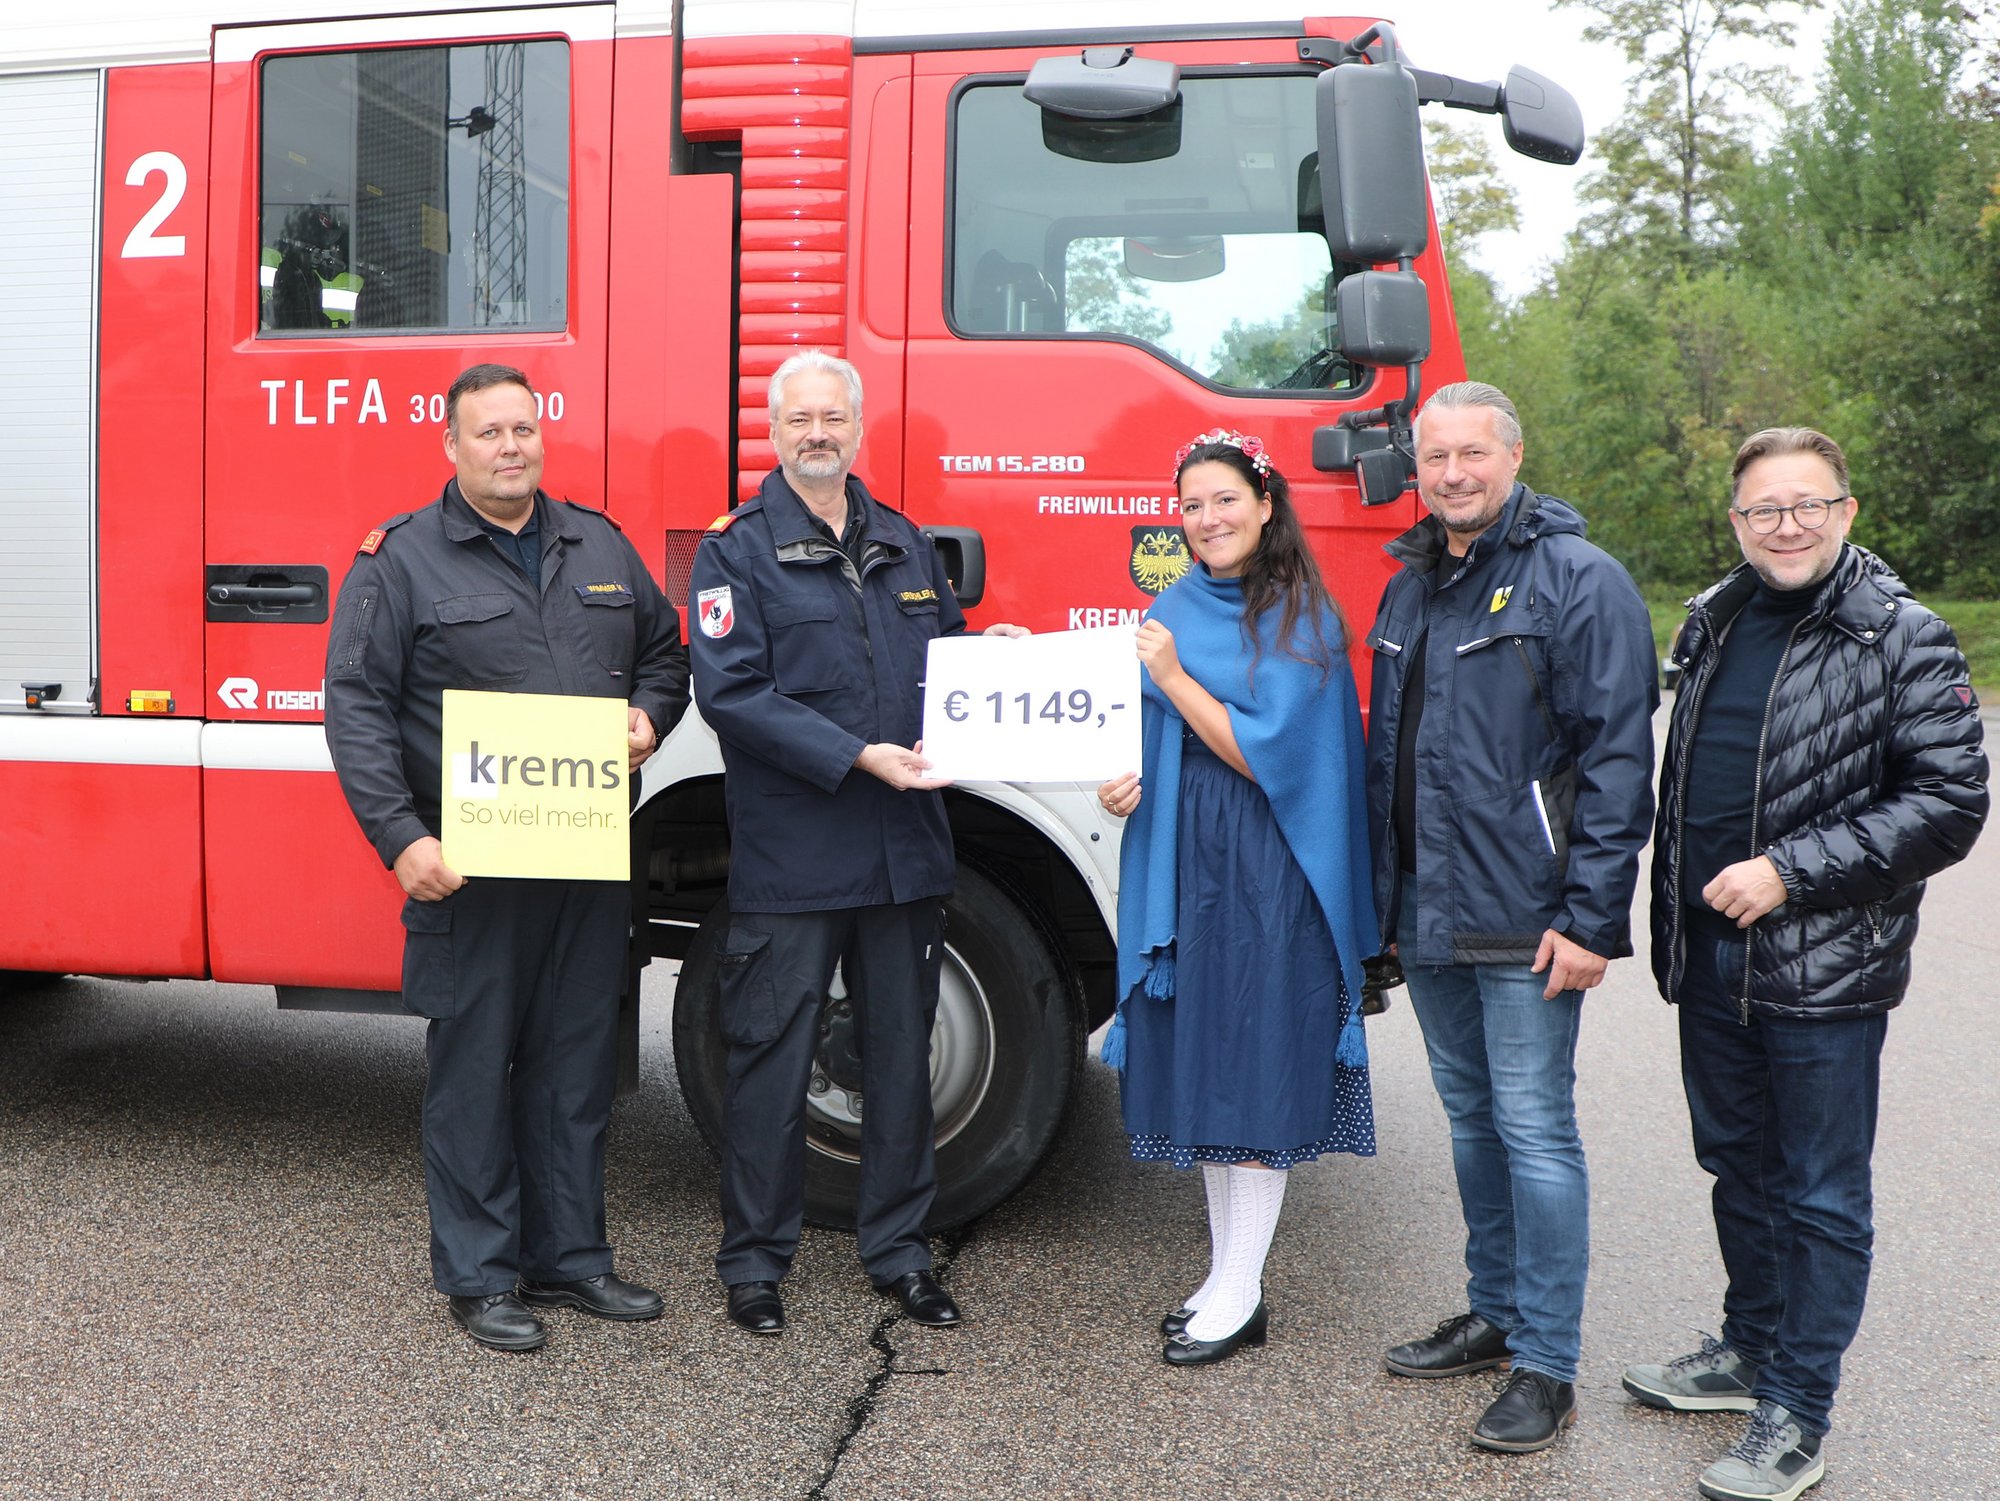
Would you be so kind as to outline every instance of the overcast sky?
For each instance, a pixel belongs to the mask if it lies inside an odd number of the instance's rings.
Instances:
[[[1525,228],[1520,233],[1488,236],[1475,259],[1511,297],[1530,289],[1541,267],[1558,255],[1563,236],[1577,220],[1576,187],[1597,162],[1589,141],[1624,109],[1630,72],[1619,48],[1582,41],[1581,33],[1593,15],[1580,9],[1556,9],[1541,0],[1385,0],[1378,9],[1396,22],[1398,38],[1413,64],[1474,81],[1501,80],[1515,63],[1527,66],[1567,88],[1582,109],[1587,144],[1585,158],[1574,167],[1560,167],[1521,157],[1505,147],[1498,119],[1455,110],[1447,118],[1489,131],[1493,154],[1517,195]],[[1802,17],[1793,56],[1782,60],[1804,82],[1817,75],[1827,16],[1825,10]]]

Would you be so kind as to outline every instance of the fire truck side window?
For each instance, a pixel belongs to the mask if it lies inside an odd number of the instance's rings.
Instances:
[[[562,329],[567,317],[570,100],[568,45],[560,41],[524,41],[450,47],[406,48],[274,57],[262,66],[260,335]]]
[[[954,119],[950,321],[961,336],[1113,335],[1137,340],[1214,385],[1247,390],[1321,389],[1354,385],[1357,376],[1334,350],[1334,284],[1354,267],[1334,264],[1325,238],[1318,190],[1313,78],[1305,73],[1184,76],[1176,104],[1136,121],[1077,121],[1046,113],[1026,99],[1018,82],[977,83],[958,94]]]

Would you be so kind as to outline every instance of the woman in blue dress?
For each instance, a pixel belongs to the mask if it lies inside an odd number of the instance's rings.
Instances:
[[[1308,549],[1286,485],[1257,438],[1216,429],[1179,450],[1175,474],[1183,528],[1196,566],[1157,598],[1136,638],[1144,670],[1142,767],[1099,788],[1102,806],[1129,820],[1122,845],[1119,905],[1119,1012],[1103,1054],[1122,1074],[1123,1113],[1134,1157],[1202,1168],[1213,1251],[1208,1278],[1161,1322],[1169,1364],[1207,1364],[1267,1338],[1262,1273],[1291,1167],[1327,1152],[1374,1153],[1372,1106],[1359,1007],[1363,956],[1373,951],[1360,716],[1342,622]]]

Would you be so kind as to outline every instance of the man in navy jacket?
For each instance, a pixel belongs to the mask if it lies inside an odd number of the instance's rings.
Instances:
[[[1588,1179],[1574,1108],[1574,1054],[1584,991],[1601,983],[1608,961],[1631,953],[1629,909],[1652,810],[1652,712],[1659,702],[1648,611],[1623,567],[1585,539],[1582,519],[1569,505],[1515,483],[1525,448],[1512,402],[1491,385],[1467,381],[1439,389],[1420,411],[1415,436],[1419,489],[1431,514],[1387,549],[1404,567],[1387,584],[1375,623],[1368,785],[1383,940],[1398,950],[1453,1138],[1454,1163],[1466,1226],[1469,1311],[1444,1320],[1431,1336],[1390,1349],[1385,1366],[1403,1377],[1446,1377],[1511,1362],[1512,1378],[1472,1430],[1475,1445],[1505,1453],[1546,1448],[1572,1421],[1588,1248]]]
[[[797,1250],[804,1205],[805,1095],[818,1042],[818,1020],[836,964],[842,964],[857,1023],[866,1094],[857,1221],[859,1252],[871,1282],[921,1324],[955,1325],[960,1311],[934,1278],[925,1222],[936,1193],[928,1048],[939,992],[946,898],[954,886],[955,857],[938,781],[917,749],[928,642],[966,626],[940,559],[926,536],[849,474],[861,437],[861,380],[850,363],[813,349],[785,361],[770,380],[771,433],[780,463],[755,498],[714,522],[697,551],[691,582],[696,703],[722,745],[731,836],[730,923],[718,942],[721,1029],[730,1044],[722,1180],[724,1232],[716,1263],[735,1323],[753,1333],[779,1333],[785,1320],[778,1288]]]

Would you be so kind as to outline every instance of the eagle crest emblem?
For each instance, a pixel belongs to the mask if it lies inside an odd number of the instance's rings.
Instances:
[[[1178,526],[1140,526],[1132,528],[1132,546],[1128,562],[1129,573],[1133,583],[1148,595],[1157,595],[1186,574],[1192,562],[1183,531]]]

